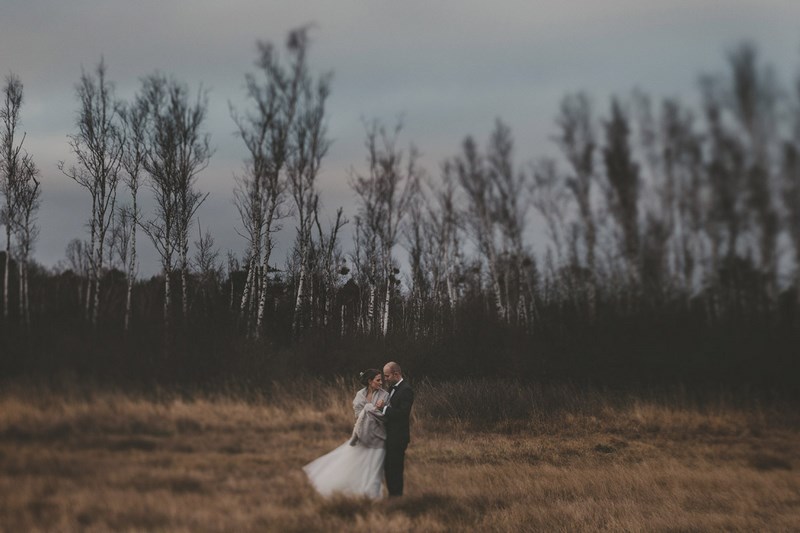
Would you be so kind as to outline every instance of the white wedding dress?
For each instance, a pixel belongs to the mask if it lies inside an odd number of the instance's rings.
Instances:
[[[338,493],[353,496],[365,496],[375,499],[381,498],[383,494],[382,485],[384,471],[383,466],[385,451],[384,443],[385,437],[382,415],[373,405],[380,399],[388,400],[388,394],[384,391],[377,391],[369,403],[366,399],[366,388],[357,393],[353,403],[356,421],[352,438],[340,446],[303,467],[311,483],[321,495],[328,496]]]

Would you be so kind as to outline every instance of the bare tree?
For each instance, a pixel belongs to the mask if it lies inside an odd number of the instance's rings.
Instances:
[[[199,239],[194,241],[195,253],[192,261],[192,265],[198,276],[198,285],[202,309],[206,315],[210,314],[213,309],[213,300],[212,295],[216,293],[218,289],[222,275],[222,266],[219,260],[220,251],[215,247],[215,241],[212,235],[208,230],[204,234],[198,223],[198,229]]]
[[[375,208],[377,206],[369,193],[362,202],[360,214],[355,217],[354,250],[350,256],[355,269],[355,276],[358,281],[359,292],[357,322],[358,327],[362,333],[371,334],[375,329],[377,291],[379,278],[378,221],[378,215]],[[365,307],[362,296],[364,286],[368,289],[366,306]]]
[[[82,303],[84,291],[82,284],[89,284],[89,275],[91,270],[87,243],[79,239],[72,239],[67,245],[65,249],[65,256],[70,269],[78,276],[81,282],[77,287],[77,301],[79,305]]]
[[[20,300],[19,304],[21,321],[25,327],[30,327],[30,307],[28,273],[28,263],[39,232],[36,222],[36,214],[39,208],[41,193],[38,168],[34,164],[30,155],[26,154],[22,159],[18,177],[14,190],[15,202],[17,206],[16,215],[12,222],[15,228],[15,236],[19,251],[18,255],[19,285]]]
[[[160,256],[165,280],[164,318],[166,330],[170,327],[169,313],[171,298],[170,279],[176,267],[180,273],[182,293],[181,306],[184,319],[188,316],[188,304],[189,234],[195,213],[207,196],[196,189],[197,175],[207,166],[211,156],[208,134],[201,132],[207,111],[207,99],[203,91],[199,91],[196,101],[191,103],[187,86],[160,74],[154,74],[144,79],[141,97],[149,110],[149,120],[147,126],[146,156],[143,161],[143,167],[148,173],[156,204],[156,217],[141,225],[154,244]]]
[[[269,262],[274,245],[273,234],[281,228],[278,221],[286,215],[283,209],[286,193],[286,164],[292,148],[290,135],[297,120],[298,106],[307,80],[306,55],[308,43],[304,28],[290,33],[287,50],[291,58],[288,67],[282,65],[274,48],[270,43],[259,42],[257,65],[263,75],[260,82],[253,73],[246,76],[247,97],[252,103],[253,110],[239,116],[231,105],[231,113],[248,152],[244,176],[237,179],[235,201],[244,229],[244,236],[248,241],[248,270],[239,313],[250,326],[248,330],[257,336],[261,334],[266,302]]]
[[[23,100],[23,85],[18,76],[12,73],[7,76],[3,90],[3,103],[0,109],[0,118],[2,130],[0,134],[0,161],[2,168],[0,175],[0,192],[3,197],[3,204],[0,210],[0,221],[5,226],[6,236],[5,263],[3,285],[3,316],[6,321],[9,316],[9,281],[12,251],[11,246],[11,238],[18,208],[16,201],[15,191],[22,170],[21,157],[25,135],[17,142],[18,128],[20,124],[20,112]]]
[[[332,305],[336,295],[338,278],[345,269],[344,260],[338,238],[341,230],[349,221],[343,214],[343,207],[338,207],[335,220],[329,224],[328,232],[324,232],[318,216],[318,210],[315,214],[315,224],[318,234],[317,240],[318,244],[318,271],[320,282],[319,298],[322,303],[321,315],[323,325],[328,326],[333,314]]]
[[[229,311],[233,312],[235,300],[234,297],[235,294],[234,289],[234,274],[240,270],[240,263],[237,257],[232,251],[228,250],[226,256],[226,270],[229,286]]]
[[[588,275],[587,286],[589,320],[594,320],[597,296],[597,277],[595,255],[595,249],[597,245],[597,224],[592,203],[592,185],[597,178],[595,171],[595,154],[597,146],[591,103],[586,93],[576,93],[563,98],[556,122],[559,128],[556,140],[572,171],[566,182],[567,190],[571,192],[577,205],[580,224],[578,228],[584,242],[585,254],[585,263]]]
[[[749,225],[749,212],[746,208],[745,183],[746,175],[745,148],[740,140],[725,124],[724,115],[726,98],[722,81],[717,77],[706,76],[701,80],[703,95],[703,107],[707,128],[706,132],[708,159],[706,165],[706,171],[709,193],[706,221],[706,231],[710,244],[710,258],[706,282],[708,288],[707,311],[710,318],[716,318],[720,311],[720,275],[723,265],[732,265],[737,257],[740,241],[745,228]]]
[[[636,290],[640,280],[640,266],[639,261],[640,245],[639,222],[639,198],[641,186],[638,164],[633,161],[629,138],[629,121],[618,100],[614,97],[611,104],[611,116],[605,124],[606,142],[603,153],[608,183],[606,194],[609,209],[621,232],[619,249],[623,258],[625,258],[630,288]]]
[[[140,223],[141,217],[138,201],[139,190],[142,183],[147,152],[147,143],[149,112],[148,103],[143,96],[139,95],[123,111],[123,122],[126,134],[126,141],[122,159],[122,165],[125,171],[124,181],[128,188],[131,198],[131,206],[123,210],[121,223],[123,233],[126,237],[124,250],[123,267],[126,272],[127,283],[124,322],[124,331],[129,332],[132,310],[132,296],[137,267],[137,228]]]
[[[688,305],[688,299],[695,290],[695,275],[699,264],[703,257],[703,241],[702,236],[704,221],[703,197],[704,173],[704,164],[702,150],[702,140],[699,133],[694,130],[694,113],[682,107],[678,101],[670,99],[663,101],[660,120],[660,155],[662,168],[667,186],[662,192],[664,209],[668,211],[665,223],[674,227],[673,262],[672,271],[679,281],[684,297],[684,303]]]
[[[785,211],[785,224],[790,241],[794,249],[794,265],[793,280],[796,302],[800,305],[800,77],[795,83],[792,106],[791,138],[783,143],[783,153],[781,159],[781,171],[782,179],[781,190],[783,203]]]
[[[634,113],[634,120],[638,134],[638,141],[644,163],[640,176],[642,187],[641,198],[642,210],[644,214],[644,228],[641,233],[640,254],[640,266],[641,278],[644,295],[653,298],[662,298],[674,289],[674,278],[670,272],[671,252],[670,242],[674,236],[675,231],[677,179],[674,169],[674,155],[665,149],[665,134],[653,108],[652,100],[649,95],[639,89],[633,93]]]
[[[93,73],[82,72],[81,79],[76,88],[77,97],[80,103],[76,125],[79,132],[69,136],[71,148],[77,160],[77,165],[67,168],[62,160],[58,165],[63,173],[88,191],[92,202],[92,214],[90,222],[90,252],[92,271],[92,304],[87,306],[93,327],[97,326],[100,300],[99,293],[101,277],[104,265],[104,249],[107,232],[114,216],[117,188],[124,144],[124,138],[120,123],[120,107],[115,98],[113,84],[107,81],[105,64],[102,58]]]
[[[487,170],[494,192],[493,215],[500,233],[505,266],[504,289],[509,320],[527,325],[532,316],[533,295],[524,282],[526,278],[523,266],[529,259],[523,240],[523,234],[526,223],[530,188],[527,174],[516,169],[513,156],[514,144],[511,129],[498,118],[489,141],[486,154]]]
[[[187,87],[173,82],[170,92],[169,118],[173,122],[177,135],[177,164],[174,179],[175,187],[174,191],[176,208],[176,246],[179,254],[182,291],[182,308],[184,320],[188,315],[188,305],[189,237],[193,219],[198,209],[208,196],[197,189],[196,183],[198,174],[207,167],[212,153],[209,142],[209,134],[203,133],[201,129],[207,113],[208,103],[206,96],[200,91],[195,103],[190,103]]]
[[[497,246],[494,209],[495,205],[494,190],[486,168],[484,157],[478,150],[476,143],[471,137],[467,137],[463,143],[463,154],[453,159],[452,164],[458,178],[459,183],[466,196],[467,203],[463,216],[467,231],[484,259],[488,268],[497,317],[502,320],[508,320],[507,306],[501,286],[500,257]]]
[[[297,49],[298,57],[296,67],[299,71],[296,79],[300,91],[299,95],[297,116],[290,133],[290,141],[292,146],[287,163],[288,189],[293,201],[297,225],[297,252],[299,260],[299,269],[293,317],[293,331],[298,334],[302,327],[303,311],[308,290],[309,254],[312,248],[312,234],[313,224],[319,208],[319,197],[316,187],[316,181],[320,171],[321,162],[331,143],[327,138],[325,119],[325,104],[330,92],[330,74],[324,74],[314,82],[306,70],[304,59],[308,43],[307,30],[301,29],[291,33],[289,40],[289,49]]]
[[[462,261],[461,252],[461,216],[457,205],[456,186],[456,178],[451,165],[444,163],[442,170],[442,183],[440,188],[434,192],[435,204],[428,206],[429,231],[433,235],[427,240],[435,245],[430,262],[440,265],[444,270],[439,274],[444,277],[443,281],[436,281],[435,285],[442,284],[445,290],[450,312],[454,318],[455,307],[459,301],[458,280]]]
[[[392,132],[388,132],[376,120],[367,127],[366,145],[368,153],[368,171],[366,175],[354,174],[350,184],[359,198],[359,212],[362,220],[366,221],[369,237],[377,246],[377,254],[378,268],[374,270],[383,280],[383,298],[381,316],[381,333],[385,338],[389,328],[391,297],[395,287],[393,250],[398,241],[399,232],[418,188],[422,173],[417,166],[418,153],[412,145],[407,156],[397,147],[397,138],[403,126],[399,123]],[[371,308],[375,300],[372,296],[369,303]]]
[[[177,171],[177,131],[168,116],[168,81],[163,75],[154,74],[144,79],[141,94],[147,106],[150,117],[147,130],[146,145],[146,155],[143,161],[143,166],[149,177],[149,183],[154,195],[154,217],[141,223],[142,229],[152,242],[159,255],[164,279],[164,304],[163,308],[165,332],[167,336],[170,329],[171,278],[174,268],[174,258],[176,242],[177,208],[174,190],[174,176]]]
[[[569,234],[565,219],[568,197],[563,178],[554,159],[543,158],[533,163],[531,172],[533,179],[530,185],[532,205],[545,221],[549,238],[553,245],[554,256],[552,260],[554,269],[558,271],[567,265],[564,255],[564,248],[568,238],[573,242],[571,264],[573,269],[579,268],[580,264],[577,255],[577,235]],[[591,318],[593,311],[592,302],[589,307],[589,315]],[[593,302],[591,292],[588,301]],[[554,283],[560,283],[559,280],[553,279]],[[570,283],[574,280],[562,280]]]
[[[760,66],[756,46],[745,42],[733,49],[728,56],[730,70],[729,95],[726,100],[732,113],[745,133],[746,161],[747,206],[753,213],[753,230],[760,258],[760,267],[766,281],[767,306],[773,307],[777,296],[777,245],[779,230],[779,217],[772,194],[777,188],[774,183],[772,164],[774,158],[770,151],[775,136],[777,89],[771,69]]]
[[[785,143],[782,168],[783,180],[782,195],[786,213],[786,225],[794,250],[794,257],[795,261],[793,279],[797,302],[800,303],[800,148],[794,143]]]

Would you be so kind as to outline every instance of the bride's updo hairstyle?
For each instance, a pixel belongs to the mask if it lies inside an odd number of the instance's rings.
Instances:
[[[381,371],[373,368],[364,371],[359,373],[359,379],[360,383],[366,387],[370,381],[374,379],[376,375],[381,374]]]

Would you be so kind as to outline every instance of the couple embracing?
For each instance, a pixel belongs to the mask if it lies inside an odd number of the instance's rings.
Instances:
[[[394,362],[388,362],[382,370],[370,369],[361,373],[360,380],[364,388],[358,391],[353,401],[355,423],[351,439],[331,452],[306,465],[303,469],[318,492],[325,496],[338,492],[345,494],[382,498],[382,480],[385,476],[389,497],[402,496],[405,452],[410,440],[409,417],[414,398],[412,389],[403,376],[400,366]]]

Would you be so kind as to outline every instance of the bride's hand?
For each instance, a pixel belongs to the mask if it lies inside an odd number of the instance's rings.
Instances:
[[[376,408],[380,410],[381,409],[384,407],[385,403],[383,400],[379,400],[375,405]]]

